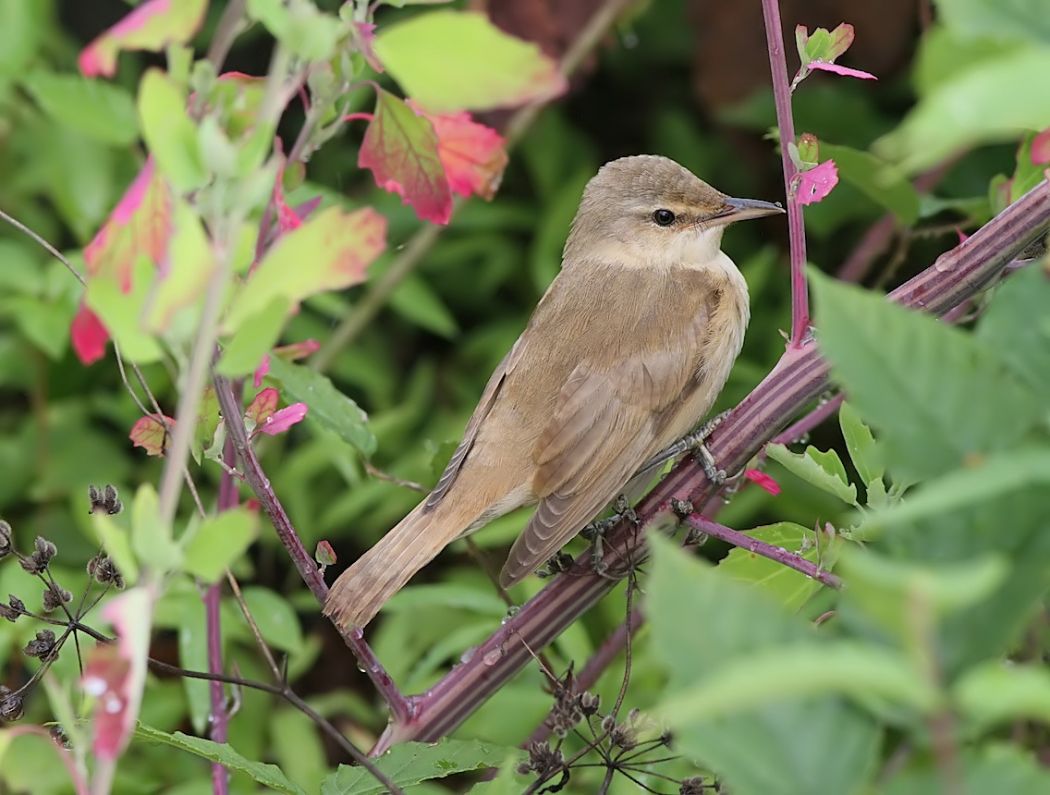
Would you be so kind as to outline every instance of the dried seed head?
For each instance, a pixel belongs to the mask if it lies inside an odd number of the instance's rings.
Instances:
[[[27,643],[24,649],[24,653],[28,656],[33,657],[37,657],[43,660],[48,660],[56,649],[56,637],[53,631],[46,629],[37,632],[35,638]]]
[[[49,732],[53,740],[62,747],[70,750],[72,747],[70,740],[61,725],[57,724],[53,724],[49,729]]]
[[[614,726],[609,734],[610,743],[614,746],[628,751],[637,745],[637,739],[634,730],[626,723],[621,723]]]
[[[52,582],[44,592],[43,597],[43,610],[46,612],[51,612],[64,604],[69,603],[72,599],[72,593]]]
[[[12,552],[12,529],[9,523],[0,519],[0,559],[4,558]]]
[[[124,588],[125,583],[119,570],[109,557],[105,553],[100,553],[90,559],[87,565],[87,571],[90,577],[102,584],[111,584],[120,589]]]
[[[112,484],[108,484],[102,488],[94,486],[89,486],[90,513],[102,512],[111,515],[120,513],[123,509],[123,505],[118,495],[117,489]]]
[[[592,716],[596,714],[600,706],[600,696],[586,691],[579,696],[581,710],[585,716]]]
[[[7,687],[0,686],[0,720],[11,722],[19,720],[23,714],[23,701],[21,696],[11,691]]]
[[[55,544],[41,536],[37,536],[34,543],[34,553],[46,566],[54,558],[58,551]]]
[[[20,612],[6,604],[0,602],[0,618],[3,618],[13,623],[17,620],[20,615]]]
[[[534,772],[542,776],[546,776],[563,768],[565,760],[561,752],[550,747],[548,743],[542,742],[532,742],[527,746],[528,760],[519,764],[517,769],[519,773],[523,775]]]
[[[696,776],[684,779],[680,783],[679,795],[703,795],[705,787],[702,777]]]

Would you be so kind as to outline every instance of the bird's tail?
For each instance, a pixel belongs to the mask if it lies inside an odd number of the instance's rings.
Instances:
[[[455,536],[444,538],[434,520],[439,511],[424,512],[421,503],[376,544],[339,576],[328,593],[323,612],[337,625],[345,629],[364,627],[390,598],[405,585],[412,576],[432,560]]]

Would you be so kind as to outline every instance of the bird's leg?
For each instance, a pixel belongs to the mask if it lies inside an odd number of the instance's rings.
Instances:
[[[704,473],[713,484],[720,485],[726,481],[726,473],[717,467],[715,459],[704,443],[709,436],[722,422],[728,415],[730,411],[724,411],[703,423],[697,430],[679,439],[657,454],[643,465],[639,471],[649,471],[685,453],[695,452],[697,460],[703,469]]]
[[[619,494],[613,505],[615,511],[610,517],[590,523],[581,530],[581,535],[592,542],[591,565],[594,572],[602,576],[606,574],[608,567],[604,560],[604,539],[605,533],[620,521],[625,519],[633,524],[638,525],[638,517],[625,495]]]

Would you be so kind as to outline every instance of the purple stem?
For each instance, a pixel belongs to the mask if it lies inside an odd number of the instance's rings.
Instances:
[[[785,430],[769,441],[773,444],[791,444],[801,439],[826,420],[835,414],[845,399],[845,395],[840,393],[817,407]]]
[[[532,659],[530,652],[544,647],[617,584],[613,576],[597,576],[591,572],[590,552],[583,553],[570,571],[558,576],[483,643],[466,663],[459,664],[425,694],[410,698],[414,713],[408,721],[393,721],[371,753],[380,753],[394,743],[411,740],[435,741],[451,731]],[[936,263],[893,292],[889,298],[908,306],[940,315],[989,284],[1018,253],[1050,225],[1050,186],[1044,181],[985,225],[964,243],[940,256]],[[808,341],[795,348],[789,348],[771,372],[733,411],[708,439],[708,448],[726,471],[737,471],[805,405],[829,386],[827,363],[820,357],[814,342]],[[669,515],[671,498],[687,500],[702,506],[716,492],[695,462],[687,457],[635,507],[644,526]],[[634,526],[622,523],[607,533],[605,561],[611,573],[623,569],[625,561],[636,563],[643,554],[640,534]]]
[[[700,532],[780,563],[824,584],[832,588],[840,589],[843,583],[839,577],[796,554],[753,538],[741,532],[730,528],[695,513],[685,519],[686,524]]]
[[[241,471],[271,522],[300,575],[320,604],[324,605],[328,589],[316,563],[304,546],[294,526],[276,495],[252,447],[243,421],[241,402],[235,395],[230,379],[215,375],[215,389],[225,423],[228,441],[232,443],[241,465]],[[393,723],[399,723],[412,718],[411,702],[403,696],[370,647],[365,641],[361,629],[339,632],[361,667],[388,705]]]
[[[792,305],[792,325],[788,348],[797,348],[801,346],[810,324],[807,287],[805,274],[806,256],[806,244],[802,208],[797,199],[796,184],[797,169],[790,155],[790,145],[794,144],[795,134],[791,103],[791,90],[787,70],[778,0],[762,0],[763,13],[780,142],[786,198],[789,239]]]
[[[203,596],[206,614],[206,640],[209,673],[221,675],[224,671],[222,652],[221,613],[221,586],[217,583],[209,586]],[[209,685],[211,712],[210,738],[216,743],[225,743],[228,738],[229,713],[226,708],[223,684],[213,679]],[[230,473],[224,471],[220,479],[217,510],[221,512],[235,508],[239,502],[237,487]],[[212,766],[212,785],[214,795],[229,795],[229,774],[221,763],[214,762]],[[223,452],[223,460],[231,468],[236,462],[236,453],[231,442],[227,439]],[[240,392],[238,383],[236,392]]]

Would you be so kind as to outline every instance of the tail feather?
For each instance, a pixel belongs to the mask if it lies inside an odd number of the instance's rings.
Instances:
[[[433,526],[436,512],[424,513],[421,504],[339,576],[328,593],[323,612],[337,625],[346,629],[364,627],[390,598],[405,585],[414,574],[430,562],[453,538],[442,538]]]

